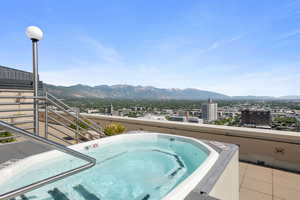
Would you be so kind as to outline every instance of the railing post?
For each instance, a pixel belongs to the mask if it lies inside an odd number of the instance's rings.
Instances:
[[[79,143],[79,112],[80,111],[76,110],[76,134],[75,139],[76,137],[76,142]]]
[[[33,80],[34,98],[34,134],[39,135],[39,111],[38,95],[38,47],[37,45],[38,41],[33,39],[32,42],[33,60]]]
[[[28,28],[27,26],[26,33],[27,37],[32,41],[32,50],[33,58],[32,56],[33,62],[33,81],[34,97],[34,101],[33,99],[34,105],[34,134],[39,135],[39,106],[38,101],[39,101],[37,97],[38,97],[38,82],[39,84],[38,75],[38,41],[42,39],[43,37],[43,32],[38,27],[34,26],[29,26]]]
[[[48,138],[48,94],[46,90],[45,95],[45,110],[44,114],[45,120],[44,119],[45,127],[45,138],[49,139]]]

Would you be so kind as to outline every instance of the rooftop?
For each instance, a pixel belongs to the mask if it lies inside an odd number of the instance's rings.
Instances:
[[[274,169],[242,162],[241,161],[239,165],[240,175],[240,200],[294,200],[299,199],[300,194],[300,190],[299,186],[300,182],[300,174],[288,172],[281,170]]]
[[[104,127],[107,123],[116,122],[123,124],[127,131],[131,131],[140,130],[154,132],[166,133],[191,137],[203,140],[209,140],[235,144],[240,147],[239,151],[240,195],[240,200],[255,199],[279,199],[292,200],[297,198],[300,193],[299,184],[300,186],[300,136],[298,132],[278,131],[248,128],[186,123],[182,122],[161,121],[111,116],[107,116],[95,114],[81,114],[81,115]],[[0,166],[14,158],[18,159],[49,150],[39,146],[35,146],[29,141],[21,138],[17,138],[18,142],[10,144],[0,145],[0,151],[6,155],[1,154],[0,162]],[[64,127],[59,125],[50,121],[51,134],[47,137],[53,141],[58,142],[64,145],[76,144],[76,137],[68,125]],[[40,134],[44,137],[45,129],[43,111],[41,110]],[[65,112],[57,111],[51,111],[48,116],[53,117],[55,112],[60,119]],[[3,105],[9,105],[11,109],[18,106],[17,111],[21,107],[18,105],[10,105],[15,103],[3,101]],[[27,106],[31,106],[24,103],[22,107]],[[4,91],[2,95],[7,95]],[[17,94],[21,96],[25,94]],[[16,91],[11,92],[16,93]]]
[[[300,182],[300,174],[285,171],[261,166],[248,163],[244,162],[240,162],[239,165],[240,196],[240,200],[296,200],[300,195],[300,190],[299,186]],[[22,157],[26,157],[31,154],[35,154],[41,152],[47,151],[48,149],[40,145],[33,143],[29,141],[22,141],[11,145],[0,145],[0,149],[1,153],[6,152],[5,157],[1,156],[0,161],[0,165],[7,161],[11,158],[16,158],[21,159]]]

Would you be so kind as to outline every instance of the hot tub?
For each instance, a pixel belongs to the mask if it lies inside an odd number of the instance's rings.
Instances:
[[[26,198],[30,199],[47,200],[153,200],[161,199],[168,200],[184,199],[196,186],[212,167],[218,158],[220,154],[208,145],[198,140],[191,138],[158,133],[137,133],[133,134],[124,134],[110,137],[70,146],[73,149],[94,157],[97,161],[96,166],[80,173],[24,194],[24,196],[16,198],[16,200]],[[3,193],[56,174],[83,164],[85,162],[57,151],[49,151],[22,160],[11,166],[0,171],[0,173],[5,175],[0,182],[0,192]]]

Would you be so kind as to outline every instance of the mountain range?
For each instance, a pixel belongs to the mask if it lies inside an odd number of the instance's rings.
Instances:
[[[128,99],[142,99],[165,100],[169,99],[186,100],[205,100],[209,98],[223,100],[233,100],[237,99],[246,100],[273,100],[280,99],[285,100],[292,99],[290,100],[300,99],[300,96],[284,96],[280,97],[262,96],[230,96],[223,94],[210,91],[189,88],[185,89],[167,89],[157,88],[150,86],[143,86],[121,85],[111,85],[113,86],[105,85],[91,86],[79,84],[71,86],[57,86],[44,83],[44,87],[51,93],[58,97],[63,98],[105,98]]]

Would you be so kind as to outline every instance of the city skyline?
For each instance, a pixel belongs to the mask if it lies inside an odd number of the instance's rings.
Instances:
[[[31,71],[31,45],[24,33],[25,29],[28,25],[37,25],[45,32],[45,39],[40,42],[40,77],[44,82],[59,85],[72,85],[76,84],[99,85],[106,84],[110,85],[121,84],[152,86],[160,88],[194,88],[217,92],[231,96],[242,95],[273,96],[300,95],[300,89],[296,83],[300,80],[299,57],[300,26],[299,19],[300,1],[294,1],[274,2],[275,1],[228,1],[224,2],[214,1],[205,2],[191,1],[180,2],[164,1],[139,2],[135,1],[115,1],[111,2],[93,1],[86,3],[75,2],[71,4],[67,2],[43,1],[15,2],[17,1],[2,2],[1,26],[5,28],[0,37],[0,42],[3,47],[0,56],[1,61],[0,65]]]

